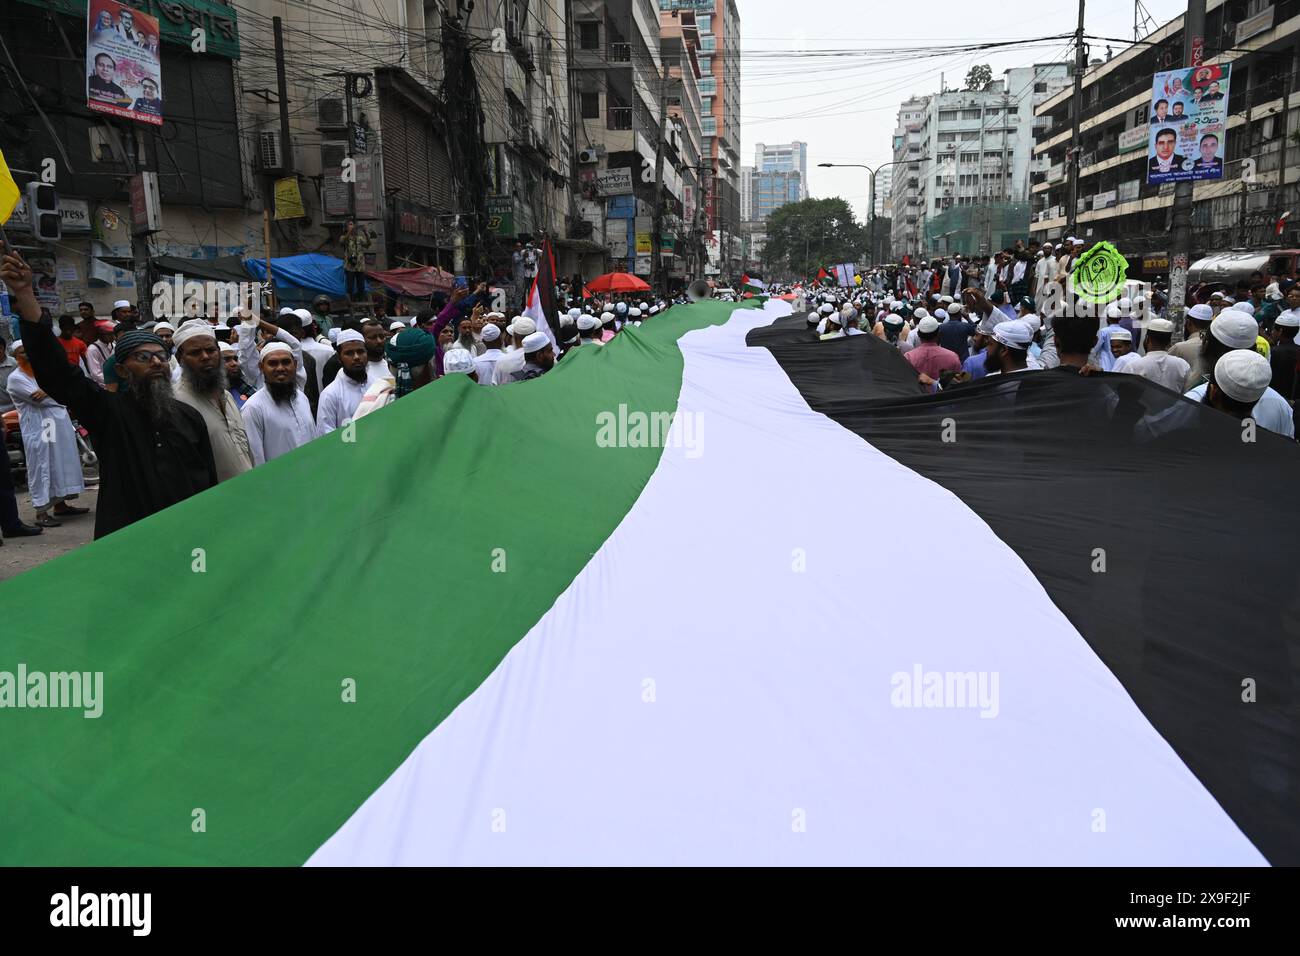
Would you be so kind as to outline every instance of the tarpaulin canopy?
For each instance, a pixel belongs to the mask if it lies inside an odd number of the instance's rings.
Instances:
[[[347,294],[342,259],[316,253],[298,255],[271,259],[273,281],[277,287],[294,287],[341,297]],[[250,276],[257,279],[264,279],[266,272],[266,259],[248,259],[243,262]]]
[[[161,275],[178,275],[191,279],[230,282],[246,282],[250,280],[240,256],[228,256],[211,259],[188,258],[169,255],[152,256],[151,263]]]
[[[425,266],[423,267],[400,268],[383,271],[373,271],[366,273],[370,279],[381,284],[399,294],[414,297],[426,297],[436,291],[449,292],[453,286],[455,275],[437,267]]]

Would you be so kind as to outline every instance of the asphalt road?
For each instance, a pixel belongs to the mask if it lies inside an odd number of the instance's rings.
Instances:
[[[90,487],[70,504],[91,509],[89,514],[77,517],[65,518],[61,527],[44,529],[41,535],[35,537],[5,538],[0,550],[0,580],[8,579],[92,541],[97,500],[97,487]],[[34,519],[34,511],[24,488],[18,491],[19,512],[24,522],[31,524]]]

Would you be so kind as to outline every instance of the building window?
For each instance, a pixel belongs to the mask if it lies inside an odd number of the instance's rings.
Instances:
[[[716,51],[716,45],[717,39],[713,36],[702,36],[700,49],[705,52],[712,52]]]
[[[700,104],[701,102],[701,113],[712,113],[713,101],[712,97],[701,97]]]
[[[579,43],[580,49],[589,50],[598,50],[600,46],[598,21],[580,21],[578,25],[579,31]]]
[[[583,119],[598,119],[600,115],[599,91],[595,91],[587,92],[585,91],[580,93],[581,105],[581,115]]]
[[[712,57],[708,56],[700,56],[698,59],[700,69],[702,74],[710,74],[712,71]]]
[[[716,79],[712,77],[702,78],[698,85],[699,92],[701,96],[711,96],[716,95]]]
[[[1047,84],[1044,82],[1040,82],[1034,84],[1033,92],[1037,94],[1047,93]]]
[[[712,33],[712,15],[696,15],[696,24],[698,29],[701,34]]]
[[[966,109],[962,111],[962,120],[977,120],[981,119],[981,111],[977,109]]]

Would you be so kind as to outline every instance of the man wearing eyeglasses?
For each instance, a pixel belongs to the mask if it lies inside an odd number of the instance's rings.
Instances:
[[[218,483],[208,431],[198,411],[175,400],[172,390],[168,351],[159,336],[138,329],[121,334],[115,350],[115,369],[123,384],[115,393],[105,391],[68,363],[65,352],[48,323],[41,321],[41,310],[32,290],[32,271],[20,254],[0,245],[0,275],[9,290],[12,306],[18,314],[24,347],[40,388],[63,406],[87,429],[99,458],[100,480],[95,532],[98,539]]]

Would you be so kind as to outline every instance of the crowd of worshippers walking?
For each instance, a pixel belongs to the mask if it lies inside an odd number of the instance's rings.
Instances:
[[[30,536],[88,512],[70,503],[85,489],[74,426],[84,428],[100,464],[94,536],[99,538],[347,425],[444,376],[463,375],[482,386],[498,386],[543,376],[574,349],[604,346],[624,328],[659,314],[671,304],[590,299],[561,313],[555,324],[489,310],[492,297],[486,283],[435,294],[427,308],[412,316],[350,320],[336,327],[329,313],[329,299],[317,299],[312,309],[282,309],[271,322],[242,307],[224,323],[208,318],[140,323],[128,302],[116,303],[113,320],[98,320],[88,304],[80,317],[63,316],[57,333],[32,292],[32,270],[18,252],[4,247],[0,271],[18,319],[18,338],[8,344],[8,392],[19,411],[28,487],[36,517],[34,526],[20,521],[7,454],[0,469],[0,529],[6,537]],[[90,328],[93,341],[86,343],[82,328]]]

